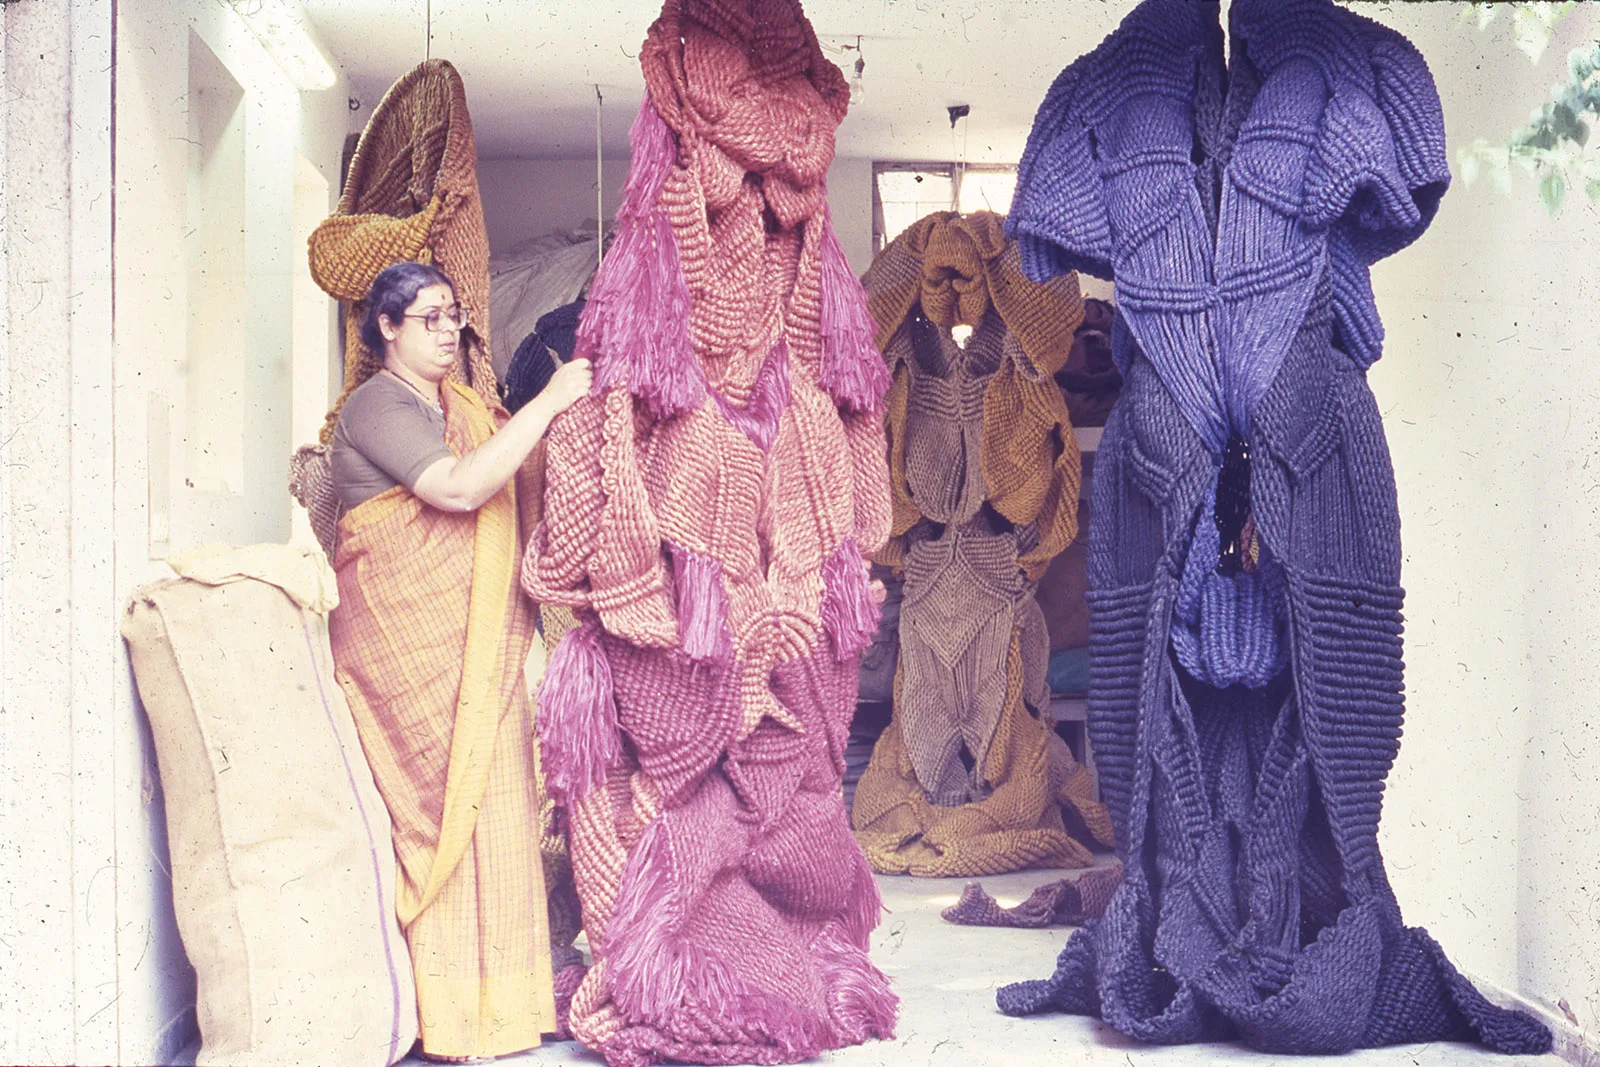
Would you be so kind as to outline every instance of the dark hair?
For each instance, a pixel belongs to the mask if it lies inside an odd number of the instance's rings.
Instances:
[[[369,290],[367,312],[360,331],[362,341],[379,356],[385,351],[385,339],[379,326],[379,316],[387,317],[395,326],[401,323],[405,312],[416,299],[419,291],[430,286],[442,284],[455,291],[455,284],[444,272],[433,266],[404,260],[387,267],[376,276]]]

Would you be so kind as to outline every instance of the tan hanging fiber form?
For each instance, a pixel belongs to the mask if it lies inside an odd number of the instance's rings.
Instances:
[[[462,78],[447,60],[426,60],[403,76],[385,93],[360,136],[335,214],[319,226],[309,240],[310,272],[319,286],[346,306],[343,392],[329,412],[318,444],[300,449],[291,467],[291,491],[309,511],[315,534],[332,559],[339,511],[328,469],[327,447],[346,396],[382,367],[382,353],[372,351],[359,337],[366,297],[377,274],[395,262],[414,261],[435,265],[452,278],[470,324],[462,333],[460,362],[449,378],[475,390],[491,409],[499,404],[498,384],[490,357],[488,243],[477,180],[475,143]]]
[[[853,823],[875,871],[935,877],[988,875],[1031,867],[1087,866],[1093,861],[1085,842],[1110,843],[1110,823],[1104,808],[1092,799],[1092,778],[1073,759],[1048,720],[1048,636],[1033,590],[1036,579],[1076,533],[1080,459],[1062,395],[1052,376],[1065,362],[1083,311],[1074,276],[1039,286],[1023,277],[1015,246],[1004,239],[998,215],[939,213],[917,222],[880,255],[865,278],[881,347],[895,377],[888,399],[889,460],[894,507],[893,539],[877,558],[905,574],[894,714],[855,793]],[[950,338],[957,324],[975,328],[964,350]]]
[[[990,311],[999,318],[1014,350],[992,370],[993,377],[981,392],[981,456],[969,458],[972,477],[981,477],[985,487],[980,497],[1016,526],[1034,525],[1039,539],[1021,561],[1032,580],[1074,537],[1081,463],[1064,400],[1052,378],[1069,356],[1084,307],[1073,274],[1040,286],[1024,277],[1016,246],[1003,237],[1001,216],[986,211],[964,216],[940,211],[917,221],[877,257],[865,278],[871,311],[878,328],[876,340],[896,377],[889,395],[890,460],[895,509],[891,541],[878,559],[898,567],[911,524],[928,515],[926,501],[913,502],[905,481],[905,465],[923,463],[928,471],[945,464],[943,458],[907,449],[909,426],[904,408],[910,402],[909,335],[894,343],[904,324],[919,314],[946,334],[958,324],[978,328]]]

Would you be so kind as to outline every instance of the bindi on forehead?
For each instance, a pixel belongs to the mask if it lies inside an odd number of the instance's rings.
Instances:
[[[408,310],[413,312],[420,313],[448,308],[457,303],[455,296],[446,286],[428,286],[420,291]]]

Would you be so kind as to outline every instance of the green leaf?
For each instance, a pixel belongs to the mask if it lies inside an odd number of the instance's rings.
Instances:
[[[1572,140],[1576,140],[1578,131],[1578,121],[1576,113],[1570,108],[1564,104],[1557,104],[1552,107],[1549,119],[1550,132],[1561,138]]]
[[[1572,83],[1581,84],[1600,67],[1600,41],[1590,46],[1581,46],[1572,50],[1568,56],[1568,68]]]
[[[1575,0],[1566,0],[1560,3],[1548,2],[1517,3],[1514,8],[1514,39],[1517,46],[1535,63],[1540,60],[1552,37],[1556,25],[1571,13],[1575,6]]]
[[[1560,171],[1552,170],[1544,175],[1540,182],[1539,189],[1539,195],[1548,212],[1552,216],[1556,215],[1560,208],[1566,192],[1566,183],[1564,175]]]
[[[1600,179],[1588,179],[1585,183],[1585,191],[1588,197],[1592,201],[1600,201]]]
[[[1464,150],[1458,154],[1458,163],[1461,180],[1464,186],[1468,187],[1472,186],[1478,176],[1479,168],[1479,160],[1468,151]]]

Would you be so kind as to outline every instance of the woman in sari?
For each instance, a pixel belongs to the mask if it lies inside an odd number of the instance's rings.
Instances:
[[[535,631],[534,608],[517,587],[515,574],[539,499],[539,462],[528,462],[553,417],[590,389],[588,361],[565,364],[541,393],[513,417],[451,379],[468,319],[450,279],[435,267],[404,261],[378,273],[368,297],[361,340],[383,362],[343,401],[330,448],[333,480],[343,506],[335,562],[341,599],[329,626],[338,679],[351,707],[373,775],[391,814],[400,875],[397,907],[416,975],[423,1056],[445,1062],[465,1062],[530,1049],[556,1028],[545,895],[538,850],[539,805],[531,717],[521,673]]]

